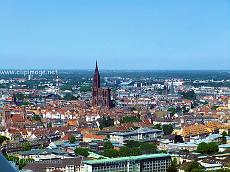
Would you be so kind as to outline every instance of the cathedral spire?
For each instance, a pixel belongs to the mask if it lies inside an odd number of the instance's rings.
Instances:
[[[95,70],[99,71],[98,70],[98,68],[97,59],[96,62],[96,66]]]
[[[94,71],[93,82],[93,87],[96,88],[100,88],[100,76],[98,68],[97,60],[96,59],[95,73]]]

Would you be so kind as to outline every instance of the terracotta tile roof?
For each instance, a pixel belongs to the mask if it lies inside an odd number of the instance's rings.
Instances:
[[[65,136],[60,139],[64,141],[69,141],[69,140],[71,136],[70,134],[66,134]]]
[[[13,115],[11,119],[13,123],[16,122],[25,122],[25,119],[21,116],[23,115],[18,114],[14,114],[16,115]]]
[[[88,133],[86,134],[84,134],[83,137],[86,138],[95,139],[102,140],[106,138],[107,137],[103,135],[99,135]]]
[[[75,119],[72,119],[68,120],[68,125],[71,126],[76,126],[77,124],[77,120]]]
[[[210,132],[205,126],[201,124],[196,124],[198,125],[194,125],[188,126],[183,128],[182,133],[183,136],[194,136],[199,135],[211,133]]]

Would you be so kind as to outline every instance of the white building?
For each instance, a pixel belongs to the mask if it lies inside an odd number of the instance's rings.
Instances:
[[[128,140],[145,141],[152,141],[156,140],[163,135],[163,131],[162,130],[146,128],[140,128],[134,131],[124,132],[114,132],[110,134],[110,141],[113,143],[125,144],[123,143]]]

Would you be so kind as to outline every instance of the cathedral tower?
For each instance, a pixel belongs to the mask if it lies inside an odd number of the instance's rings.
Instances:
[[[100,75],[99,73],[97,61],[96,60],[96,65],[93,77],[92,90],[92,105],[95,106],[105,107],[110,108],[112,104],[111,101],[111,97],[110,90],[111,92],[110,88],[101,88],[100,83]]]

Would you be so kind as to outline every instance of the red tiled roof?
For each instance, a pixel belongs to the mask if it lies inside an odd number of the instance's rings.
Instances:
[[[21,116],[23,115],[18,114],[14,114],[16,115],[13,115],[11,119],[13,123],[14,122],[25,122],[25,119]]]

